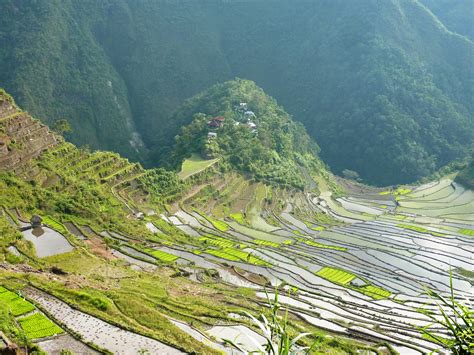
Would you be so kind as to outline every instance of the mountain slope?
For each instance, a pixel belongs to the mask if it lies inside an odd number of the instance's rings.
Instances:
[[[314,2],[281,0],[244,2],[234,1],[172,3],[167,1],[153,1],[75,2],[69,1],[22,3],[6,2],[0,18],[0,45],[6,49],[0,56],[0,83],[17,96],[20,103],[43,119],[69,118],[74,129],[71,139],[75,142],[115,150],[154,166],[165,158],[181,126],[172,117],[183,101],[214,84],[237,76],[253,80],[305,125],[309,133],[322,147],[321,155],[337,173],[345,169],[356,170],[367,182],[388,184],[411,181],[427,175],[456,158],[464,157],[474,140],[473,73],[474,45],[468,39],[447,30],[430,11],[415,0],[365,0],[360,2],[319,0]],[[147,160],[136,133],[142,136],[145,144],[154,154]],[[23,23],[29,23],[34,30],[24,28]]]
[[[467,37],[472,41],[474,41],[474,26],[473,22],[474,10],[474,2],[471,0],[418,0],[431,10],[444,24],[448,29],[459,34]]]
[[[246,287],[254,284],[259,288],[269,284],[267,277],[241,268],[262,261],[239,248],[248,248],[242,243],[236,251],[240,268],[229,266],[229,260],[198,256],[206,251],[220,254],[220,249],[210,244],[220,232],[209,228],[204,218],[217,225],[217,219],[211,216],[199,217],[205,237],[198,238],[180,225],[179,219],[167,212],[175,207],[164,204],[170,202],[177,205],[188,200],[193,191],[184,196],[190,186],[178,180],[176,173],[160,169],[146,170],[136,163],[132,163],[115,153],[80,149],[62,139],[17,106],[9,95],[0,90],[0,248],[0,331],[11,341],[29,352],[50,346],[65,347],[61,336],[44,338],[49,331],[69,334],[67,348],[80,345],[84,352],[103,351],[100,346],[112,353],[128,349],[136,352],[215,354],[230,352],[228,345],[214,337],[212,331],[221,327],[249,326],[249,322],[239,312],[248,311],[258,316],[262,309],[256,290]],[[326,333],[290,313],[287,326],[293,335],[304,329],[312,333],[302,346],[317,340],[320,351],[340,354],[372,348],[369,342],[362,343]],[[274,200],[269,196],[264,203],[277,205],[279,211],[284,197],[297,194],[302,201],[306,201],[302,192],[252,181],[236,173],[214,175],[211,181],[235,180],[248,187],[247,196],[236,208],[263,198],[261,191],[274,194]],[[277,123],[287,116],[252,83],[245,82],[237,88],[247,87],[249,94],[257,90],[256,99],[261,99]],[[43,322],[24,323],[31,313]],[[197,180],[194,193],[209,182]],[[42,328],[53,320],[57,324],[53,329]],[[28,221],[41,219],[33,229]],[[257,187],[260,192],[255,197],[252,193]],[[229,90],[236,87],[227,83]],[[269,247],[255,244],[260,249]]]

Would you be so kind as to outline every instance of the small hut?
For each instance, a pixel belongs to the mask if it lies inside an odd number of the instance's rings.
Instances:
[[[30,220],[30,221],[32,228],[40,228],[42,225],[42,219],[41,217],[37,215],[33,215]]]

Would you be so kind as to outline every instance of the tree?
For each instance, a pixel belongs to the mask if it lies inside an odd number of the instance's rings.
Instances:
[[[68,121],[69,120],[63,119],[57,119],[52,126],[52,130],[57,133],[64,136],[65,133],[69,133],[72,132],[72,129]]]

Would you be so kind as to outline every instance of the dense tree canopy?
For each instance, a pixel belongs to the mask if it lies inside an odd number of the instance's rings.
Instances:
[[[176,112],[185,100],[217,83],[239,77],[253,80],[303,123],[311,136],[322,148],[321,155],[337,173],[347,169],[357,172],[366,182],[388,184],[411,181],[427,175],[456,158],[463,158],[474,141],[474,49],[468,16],[470,3],[463,0],[450,1],[412,0],[316,0],[195,1],[181,2],[158,0],[133,1],[129,0],[80,1],[62,0],[23,2],[4,0],[0,17],[0,84],[15,96],[21,105],[48,123],[67,116],[73,130],[69,137],[73,142],[116,151],[154,167],[163,162],[183,124],[189,124],[192,115],[176,122]]]

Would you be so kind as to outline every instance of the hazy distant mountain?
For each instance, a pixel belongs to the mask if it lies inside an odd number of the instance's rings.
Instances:
[[[173,122],[173,115],[183,101],[215,83],[238,77],[251,79],[279,101],[296,119],[304,123],[309,133],[321,147],[321,155],[336,172],[346,169],[356,170],[367,181],[382,184],[411,181],[425,175],[456,158],[464,156],[474,140],[473,96],[474,76],[474,45],[469,39],[469,22],[463,9],[454,5],[450,16],[448,1],[422,1],[430,10],[415,0],[346,0],[204,1],[182,2],[158,0],[73,1],[69,0],[23,2],[3,1],[0,17],[0,85],[13,93],[21,105],[43,119],[68,118],[73,127],[72,141],[79,143],[114,150],[154,166],[170,148],[182,122]],[[148,150],[157,154],[158,159],[148,159]],[[140,136],[146,146],[140,147]]]
[[[467,37],[472,41],[474,41],[474,0],[420,0],[420,2],[430,9],[447,28],[452,31]]]

